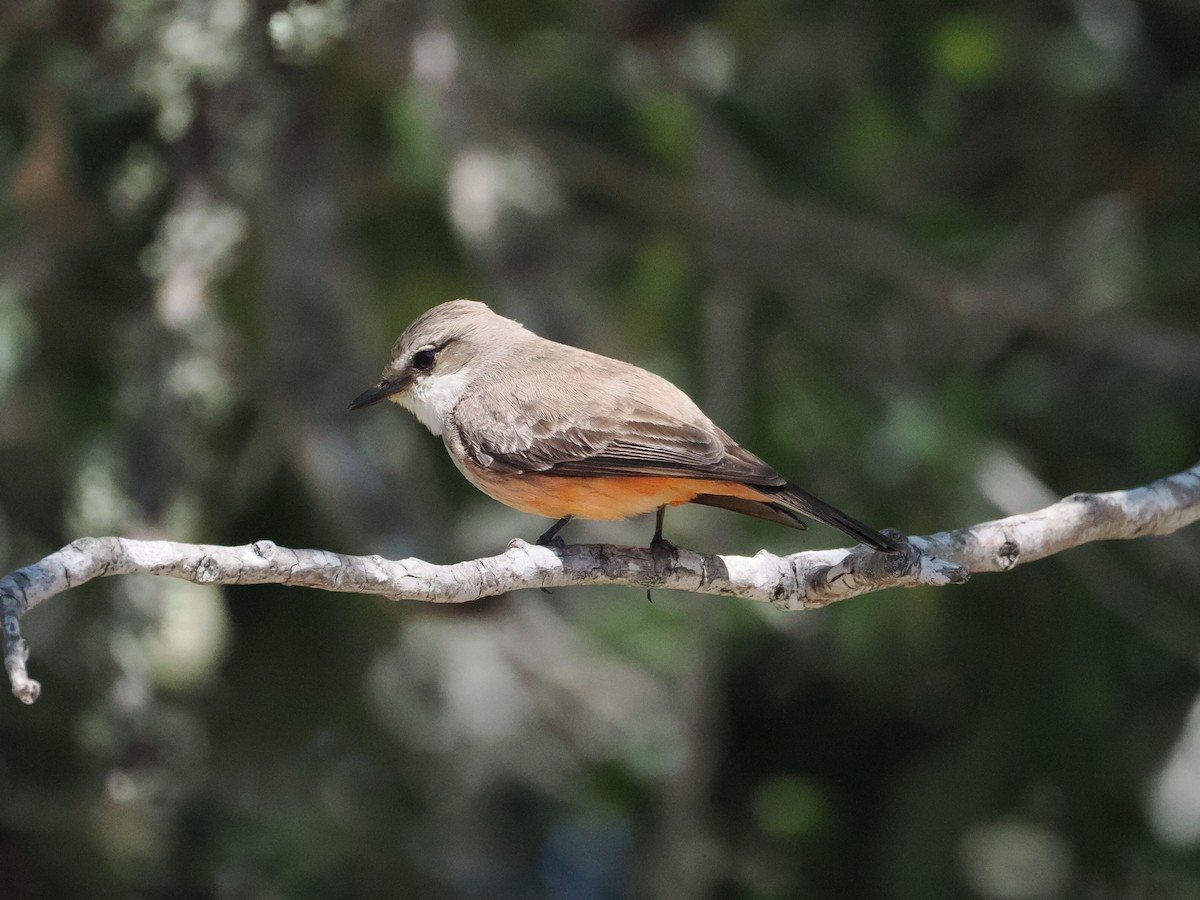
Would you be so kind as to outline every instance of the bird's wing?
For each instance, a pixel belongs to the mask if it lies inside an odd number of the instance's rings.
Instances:
[[[784,485],[784,479],[762,460],[741,448],[707,418],[684,393],[655,375],[621,364],[605,381],[609,390],[574,392],[571,380],[541,381],[527,387],[520,397],[502,396],[488,385],[463,400],[455,415],[455,427],[467,455],[477,464],[498,473],[532,473],[586,476],[668,476],[725,480],[749,484]]]

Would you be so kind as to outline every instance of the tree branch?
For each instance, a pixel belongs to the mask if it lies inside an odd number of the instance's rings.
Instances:
[[[1170,533],[1200,519],[1200,465],[1140,488],[1097,494],[1075,494],[1045,509],[924,537],[909,537],[907,553],[888,555],[863,548],[803,552],[781,558],[763,551],[752,557],[706,554],[666,546],[649,549],[607,545],[536,546],[517,539],[501,555],[441,566],[414,559],[396,561],[313,550],[291,550],[266,541],[235,547],[134,540],[117,537],[80,538],[44,559],[0,578],[0,611],[5,643],[4,663],[14,694],[26,704],[36,701],[41,686],[27,674],[28,645],[20,631],[20,617],[42,601],[96,577],[123,574],[167,575],[203,584],[281,584],[439,603],[464,603],[516,589],[606,584],[671,589],[760,600],[786,610],[810,609],[889,587],[961,584],[974,572],[1002,571],[1088,542]]]

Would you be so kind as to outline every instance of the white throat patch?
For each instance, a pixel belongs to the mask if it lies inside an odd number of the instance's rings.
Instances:
[[[463,395],[469,381],[469,370],[464,369],[454,373],[443,375],[433,374],[420,379],[407,391],[392,396],[392,400],[410,411],[434,434],[440,436],[446,423]]]

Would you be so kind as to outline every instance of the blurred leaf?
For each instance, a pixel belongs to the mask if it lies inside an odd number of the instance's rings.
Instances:
[[[754,815],[758,825],[767,835],[778,838],[797,838],[818,832],[827,826],[831,817],[830,804],[823,791],[817,786],[804,778],[792,775],[785,775],[766,780],[756,788],[753,800]]]
[[[1195,455],[1197,448],[1195,431],[1189,429],[1175,411],[1161,407],[1146,410],[1134,423],[1130,436],[1130,442],[1139,467],[1145,472],[1172,472],[1187,467]]]
[[[387,119],[394,157],[393,171],[401,183],[420,188],[437,188],[445,169],[444,157],[435,132],[436,111],[431,96],[417,86],[411,83],[396,91],[389,106]]]
[[[1049,86],[1068,95],[1088,97],[1110,90],[1116,86],[1122,74],[1122,60],[1116,55],[1099,47],[1075,27],[1065,27],[1048,37],[1042,52],[1042,67],[1045,80]]]
[[[831,144],[832,163],[839,171],[840,176],[854,183],[859,189],[868,190],[878,187],[880,181],[891,173],[904,140],[904,132],[899,118],[893,106],[879,96],[865,96],[844,104]]]
[[[678,93],[652,92],[639,96],[634,108],[636,125],[640,143],[654,158],[674,171],[681,171],[686,169],[691,160],[693,147],[696,139],[693,112],[686,96]]]
[[[960,12],[947,17],[938,22],[929,43],[934,64],[946,75],[964,88],[973,89],[983,88],[995,81],[1002,72],[1005,56],[1006,37],[997,21],[989,16],[974,12]]]

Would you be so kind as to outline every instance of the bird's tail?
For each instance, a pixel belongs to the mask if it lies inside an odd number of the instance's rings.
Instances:
[[[797,513],[805,515],[823,522],[867,545],[885,552],[897,552],[902,549],[894,540],[880,533],[795,485],[789,483],[780,487],[761,487],[762,492],[770,496],[770,505],[780,511],[790,515]]]

